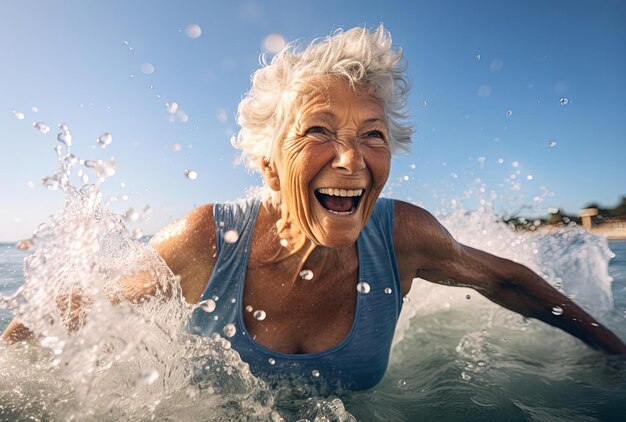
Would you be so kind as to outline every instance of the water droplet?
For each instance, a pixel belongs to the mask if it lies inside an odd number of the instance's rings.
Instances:
[[[553,140],[549,140],[548,142],[548,146],[552,148],[556,147],[557,145],[557,141]]]
[[[256,319],[260,321],[264,320],[266,317],[266,312],[262,310],[256,310],[255,312],[254,310],[253,317]]]
[[[513,113],[512,110],[507,110],[506,112],[506,116],[508,117],[512,116]]]
[[[59,180],[55,177],[44,177],[42,180],[43,185],[49,190],[53,191],[57,190],[60,186],[60,184]]]
[[[19,120],[23,120],[25,117],[24,113],[16,111],[13,111],[14,116]]]
[[[38,112],[38,108],[35,106],[34,105],[31,109],[31,111],[35,113]]]
[[[384,290],[385,295],[386,294],[390,294],[392,293],[392,289],[390,287],[386,287]]]
[[[478,367],[485,367],[487,365],[486,362],[482,361],[478,361],[477,364]]]
[[[189,169],[186,169],[184,172],[185,176],[190,180],[196,180],[198,176],[197,172],[193,170]]]
[[[186,397],[190,399],[194,399],[198,394],[198,390],[196,386],[191,385],[185,388],[185,393]]]
[[[15,245],[16,249],[20,250],[21,251],[26,251],[30,249],[33,245],[32,241],[28,239],[24,240],[22,240],[16,243]]]
[[[245,307],[245,309],[247,312],[251,312],[253,311],[253,307],[249,305]]]
[[[280,242],[279,242],[282,247],[287,247],[288,245],[288,241],[285,239],[281,239]]]
[[[416,169],[416,164],[411,164],[410,163],[409,168],[413,170],[414,169]]]
[[[179,143],[175,143],[171,145],[171,149],[176,152],[178,152],[182,150],[182,145]]]
[[[106,132],[101,135],[100,135],[96,141],[97,145],[104,149],[105,148],[112,143],[112,135],[108,132]]]
[[[124,218],[126,221],[133,222],[138,220],[140,216],[139,212],[137,212],[134,208],[130,208],[125,212],[124,217]]]
[[[178,110],[176,113],[176,118],[182,122],[187,122],[189,119],[188,115],[182,110]]]
[[[165,103],[167,111],[171,114],[175,114],[178,110],[178,104],[175,102],[167,102]]]
[[[465,298],[468,300],[471,299],[471,295],[467,294]]]
[[[236,327],[234,324],[230,323],[226,325],[225,325],[223,329],[223,332],[226,337],[233,337],[236,333]]]
[[[140,239],[143,235],[143,233],[141,229],[137,228],[135,228],[132,232],[131,234],[133,239],[136,239],[134,240]]]
[[[407,181],[411,178],[408,176],[403,176],[403,180],[406,181]]]
[[[313,377],[319,377],[320,375],[320,374],[319,370],[314,369],[311,373]]]
[[[598,323],[593,322],[592,321],[591,326],[596,327],[600,326],[599,325]]]
[[[193,38],[194,39],[200,37],[202,33],[201,27],[199,25],[195,24],[189,24],[185,29],[185,33],[189,38]]]
[[[49,126],[42,122],[37,122],[33,123],[33,126],[41,132],[41,133],[46,134],[49,132],[50,128]]]
[[[481,57],[480,53],[479,55],[478,53],[475,57],[475,61],[480,61]]]
[[[364,294],[368,294],[370,291],[370,286],[367,282],[363,281],[362,281],[357,284],[357,288],[356,286],[358,292]]]
[[[279,34],[274,33],[269,35],[264,39],[263,46],[268,52],[275,54],[284,48],[285,44],[285,40],[283,36]]]
[[[518,168],[520,165],[521,164],[517,161],[513,161],[511,165],[513,166],[511,167]]]
[[[423,108],[426,108],[427,106],[427,101],[423,101],[422,104]]]
[[[467,374],[463,371],[461,374],[461,378],[464,380],[468,381],[471,380],[471,376]]]
[[[159,378],[159,373],[155,370],[153,369],[142,373],[140,377],[140,383],[147,385],[151,385],[152,384]]]
[[[271,358],[269,358],[268,361],[271,365],[274,365],[276,363],[275,359]]]
[[[207,300],[199,302],[197,306],[207,313],[209,313],[213,312],[216,308],[216,302],[212,299],[207,299]]]
[[[141,64],[140,69],[142,73],[147,74],[152,74],[155,70],[155,69],[154,65],[148,62],[144,62],[146,63]]]
[[[236,304],[236,298],[231,298],[230,302],[234,304],[235,302]]]
[[[101,181],[105,180],[106,178],[115,175],[115,165],[116,163],[114,158],[112,158],[108,161],[98,160],[88,160],[84,161],[84,165],[89,168],[93,169],[95,173],[97,178]],[[124,200],[128,199],[128,195],[123,195],[122,198]]]
[[[553,314],[558,316],[563,314],[563,310],[562,308],[558,306],[554,306],[552,309],[552,312]]]
[[[492,91],[492,90],[491,86],[487,85],[482,85],[478,88],[477,95],[481,97],[486,97],[491,95]]]
[[[565,105],[569,104],[569,99],[565,97],[564,97],[560,99],[560,104],[561,106],[565,106]]]
[[[57,140],[67,146],[71,146],[72,142],[72,137],[69,131],[65,130],[57,134]]]
[[[490,65],[490,70],[494,71],[498,71],[502,69],[504,64],[503,60],[498,58],[497,58],[493,60]]]
[[[310,270],[307,269],[300,271],[299,275],[301,279],[306,280],[312,280],[312,279],[314,276],[313,272]]]
[[[229,230],[224,233],[224,241],[227,243],[236,243],[239,237],[238,232],[235,230]]]

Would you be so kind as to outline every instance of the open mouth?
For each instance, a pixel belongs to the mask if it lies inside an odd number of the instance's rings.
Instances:
[[[315,191],[315,196],[324,208],[331,213],[339,215],[350,215],[355,211],[362,197],[364,190],[362,189],[351,189],[329,188],[320,188]]]

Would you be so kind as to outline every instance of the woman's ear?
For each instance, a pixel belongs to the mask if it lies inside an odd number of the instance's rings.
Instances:
[[[266,158],[261,159],[261,168],[263,177],[266,183],[272,190],[276,191],[280,191],[280,179],[273,163]]]

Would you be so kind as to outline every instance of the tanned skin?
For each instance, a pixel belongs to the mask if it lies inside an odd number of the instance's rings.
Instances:
[[[357,296],[358,261],[356,241],[389,174],[390,156],[384,110],[380,102],[365,89],[354,89],[340,78],[321,77],[310,82],[311,89],[303,91],[288,132],[272,158],[260,162],[266,184],[284,198],[278,206],[266,201],[261,208],[255,225],[245,281],[243,307],[265,310],[268,317],[260,322],[244,312],[247,332],[259,343],[272,350],[285,353],[314,353],[326,350],[340,343],[348,334],[354,321]],[[440,284],[473,288],[492,301],[526,317],[538,319],[566,331],[592,347],[611,354],[626,354],[626,345],[585,311],[525,266],[458,243],[432,215],[423,209],[397,200],[395,206],[394,246],[404,295],[408,294],[413,280],[419,278]],[[197,303],[209,280],[216,262],[215,229],[212,204],[197,209],[158,233],[151,242],[173,273],[179,276],[183,295],[188,303]],[[320,190],[339,189],[361,193],[358,203],[351,212],[331,213],[317,200]],[[151,294],[156,287],[149,281],[140,276],[123,282],[124,297],[131,301]],[[31,331],[14,320],[1,337],[13,343],[28,338]],[[302,283],[299,274],[304,268],[314,273],[314,283]],[[563,314],[557,316],[552,313],[553,306],[563,308]]]

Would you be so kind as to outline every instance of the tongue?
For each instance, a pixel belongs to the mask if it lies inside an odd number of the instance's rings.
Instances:
[[[353,206],[353,198],[349,197],[343,197],[335,196],[323,195],[321,199],[322,205],[326,208],[333,211],[342,212],[347,212],[351,210]]]

